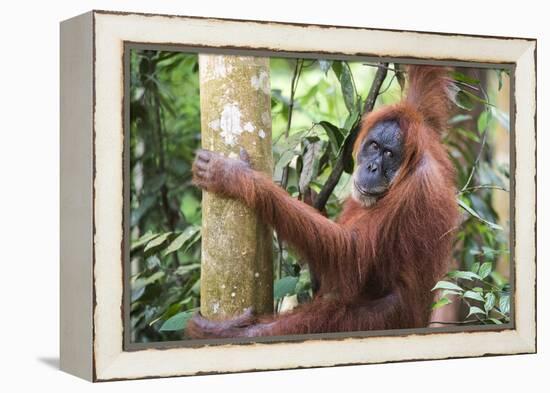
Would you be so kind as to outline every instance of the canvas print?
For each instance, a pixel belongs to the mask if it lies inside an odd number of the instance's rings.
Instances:
[[[410,64],[402,60],[332,59],[162,50],[135,46],[127,49],[126,102],[128,119],[125,130],[127,162],[125,239],[127,254],[125,265],[125,333],[132,344],[269,337],[287,339],[335,333],[358,334],[424,329],[428,332],[451,327],[457,329],[510,328],[513,273],[511,257],[510,131],[511,70],[479,65]]]

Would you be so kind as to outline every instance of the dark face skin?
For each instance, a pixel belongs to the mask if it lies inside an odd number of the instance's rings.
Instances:
[[[354,183],[353,188],[353,197],[366,205],[370,205],[383,195],[388,189],[396,175],[401,165],[403,158],[403,143],[401,131],[397,122],[392,120],[383,121],[375,125],[368,134],[357,155],[357,166],[353,178]]]

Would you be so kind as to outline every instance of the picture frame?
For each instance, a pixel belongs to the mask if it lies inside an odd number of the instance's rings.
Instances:
[[[60,339],[61,369],[90,381],[99,381],[328,366],[531,353],[536,351],[536,39],[373,29],[358,27],[328,26],[100,11],[92,11],[61,23],[61,204]],[[125,339],[125,282],[127,275],[124,262],[128,248],[125,238],[125,149],[125,105],[127,50],[133,46],[220,53],[248,53],[252,55],[302,56],[312,58],[405,60],[413,64],[503,66],[511,71],[511,89],[514,103],[511,114],[511,194],[513,285],[512,322],[505,327],[441,328],[429,332],[403,331],[363,334],[335,333],[321,337],[280,340],[223,340],[213,344],[195,343],[148,346],[130,345]]]

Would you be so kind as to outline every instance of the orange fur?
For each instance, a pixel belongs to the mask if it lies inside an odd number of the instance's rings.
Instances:
[[[194,338],[296,334],[425,327],[428,323],[433,295],[430,290],[447,270],[452,241],[452,231],[458,221],[458,210],[456,206],[453,168],[439,137],[447,122],[449,105],[446,97],[447,77],[444,67],[410,66],[408,70],[409,87],[407,96],[401,103],[383,108],[365,116],[355,148],[355,152],[374,125],[383,120],[397,120],[403,133],[405,155],[399,172],[386,195],[368,208],[351,199],[346,200],[341,217],[334,223],[309,206],[292,198],[267,177],[248,168],[231,168],[221,159],[212,165],[219,166],[211,182],[199,184],[208,190],[239,199],[256,211],[262,220],[273,227],[281,238],[300,253],[319,276],[320,289],[311,302],[282,315],[251,318],[245,323],[241,320],[216,323],[195,318],[190,323],[186,334]]]

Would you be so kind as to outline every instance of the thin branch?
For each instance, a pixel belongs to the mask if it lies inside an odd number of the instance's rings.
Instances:
[[[481,159],[482,154],[486,143],[488,131],[486,127],[483,133],[483,138],[477,155],[473,165],[472,169],[466,182],[460,191],[460,193],[461,193],[468,188],[471,181],[472,180],[478,165]]]
[[[388,84],[385,89],[379,92],[379,95],[381,95],[388,91],[392,84],[394,80],[397,76],[397,73],[394,73]]]
[[[284,135],[285,135],[285,139],[289,137],[290,129],[291,128],[293,111],[295,100],[295,93],[298,85],[299,79],[303,66],[303,60],[299,58],[296,62],[292,79],[291,84],[291,90],[288,111],[288,116],[287,124]],[[286,188],[288,180],[288,175],[289,165],[287,164],[283,169],[282,174],[281,187]]]
[[[462,193],[465,189],[469,188],[469,185],[473,177],[480,160],[486,143],[488,131],[489,123],[488,121],[483,131],[483,137],[479,151],[474,162],[474,164],[467,180],[465,184],[460,191]],[[484,88],[481,85],[480,88],[484,96],[486,102],[489,103],[489,99],[487,94]]]
[[[461,194],[474,191],[481,189],[492,189],[501,190],[506,192],[510,192],[507,188],[496,185],[486,184],[482,185],[474,186],[464,188],[456,193]]]
[[[339,156],[330,175],[314,202],[313,206],[319,211],[323,211],[328,200],[334,189],[338,183],[344,171],[345,163],[352,159],[353,147],[360,129],[360,123],[358,123],[351,131]],[[380,91],[382,84],[386,77],[388,69],[388,63],[381,63],[377,70],[363,109],[363,114],[371,112],[373,108]]]

